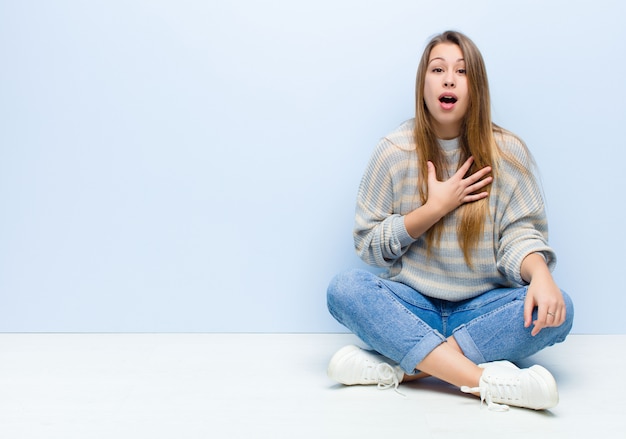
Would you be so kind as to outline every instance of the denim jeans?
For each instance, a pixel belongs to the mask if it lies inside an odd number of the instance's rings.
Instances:
[[[458,302],[453,302],[426,297],[405,284],[383,279],[368,271],[356,269],[337,275],[330,283],[327,294],[328,306],[331,315],[377,352],[398,363],[407,374],[416,373],[415,367],[434,349],[445,341],[447,337],[453,336],[466,357],[478,364],[498,360],[516,361],[534,354],[544,348],[564,340],[572,327],[574,310],[571,299],[563,292],[566,305],[567,319],[561,326],[542,329],[536,336],[531,336],[532,326],[524,328],[523,310],[527,287],[494,289],[474,298]]]

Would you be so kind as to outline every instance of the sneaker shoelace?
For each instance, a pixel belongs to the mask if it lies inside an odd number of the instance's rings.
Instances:
[[[373,381],[377,381],[377,385],[378,389],[384,390],[389,389],[393,387],[394,391],[400,395],[406,398],[406,395],[398,390],[398,387],[400,382],[396,373],[396,372],[392,366],[386,363],[379,363],[374,370],[375,376]]]
[[[393,387],[396,391],[399,385],[399,381],[395,372],[392,366],[386,363],[381,363],[376,366],[375,370],[377,385],[379,389],[388,389]]]
[[[493,387],[498,392],[499,398],[497,399],[512,399],[511,397],[518,390],[517,386],[505,383],[500,383],[495,386],[488,386],[482,383],[479,387],[474,387],[462,386],[461,391],[465,393],[479,393],[481,400],[481,406],[485,401],[489,410],[500,412],[504,412],[509,410],[509,406],[504,404],[493,403],[492,392]]]

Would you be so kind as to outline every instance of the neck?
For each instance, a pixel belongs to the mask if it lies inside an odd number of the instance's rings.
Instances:
[[[435,132],[436,137],[443,140],[449,140],[454,139],[460,136],[460,124],[450,124],[442,125],[435,122],[434,126]]]

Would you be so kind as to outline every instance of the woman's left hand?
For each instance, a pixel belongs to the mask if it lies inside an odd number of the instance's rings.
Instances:
[[[522,265],[522,272],[525,278],[530,279],[524,306],[524,326],[528,328],[532,325],[534,325],[530,335],[535,336],[544,328],[549,327],[557,327],[564,323],[566,316],[566,307],[562,292],[554,281],[551,274],[547,268],[544,259],[539,255],[535,254],[527,256]],[[534,309],[537,309],[537,315],[536,320],[532,321]]]

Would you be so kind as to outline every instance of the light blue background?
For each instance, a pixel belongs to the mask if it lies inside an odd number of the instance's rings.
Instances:
[[[577,309],[574,333],[625,333],[624,226],[626,93],[625,8],[622,1],[518,1],[314,0],[298,1],[0,0],[0,331],[128,331],[311,332],[344,331],[325,311],[325,288],[335,272],[362,265],[353,252],[351,235],[355,193],[364,167],[378,139],[413,114],[414,76],[423,47],[432,34],[450,28],[463,31],[475,41],[485,56],[492,89],[494,120],[524,137],[539,163],[548,204],[552,243],[560,256],[555,278],[574,298]]]

